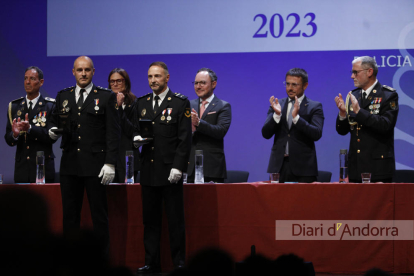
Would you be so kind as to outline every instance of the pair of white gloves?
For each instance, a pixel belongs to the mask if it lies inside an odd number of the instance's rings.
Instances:
[[[99,178],[102,177],[102,179],[101,184],[106,185],[107,185],[113,181],[115,174],[115,166],[111,164],[104,164],[98,176]],[[170,183],[176,183],[180,180],[182,176],[182,172],[180,170],[172,168],[170,172],[170,177],[169,175],[168,181],[170,181]],[[52,127],[49,131],[49,135],[51,139],[56,140],[62,135],[55,134],[52,130],[53,129],[57,129],[56,127]],[[140,146],[146,143],[144,139],[140,136],[134,136],[134,141],[140,142],[144,142],[138,146]]]
[[[179,169],[172,168],[169,176],[168,181],[173,184],[178,182],[181,179],[182,175],[182,171],[178,170]],[[135,136],[133,140],[134,140],[134,144],[137,148],[149,142],[144,138],[143,138],[139,135],[137,136]]]
[[[109,185],[113,180],[115,176],[115,165],[109,164],[104,164],[98,176],[99,178],[103,177],[102,178],[101,184],[105,185]],[[62,135],[60,134],[56,134],[51,130],[56,129],[57,129],[57,127],[52,127],[48,132],[51,139],[56,140]]]

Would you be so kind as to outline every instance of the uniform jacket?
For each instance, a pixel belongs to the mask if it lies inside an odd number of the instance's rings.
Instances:
[[[162,102],[155,115],[153,109],[153,92],[138,98],[138,107],[136,110],[136,114],[138,121],[142,119],[148,119],[152,121],[154,140],[151,142],[142,146],[140,158],[141,162],[141,168],[140,177],[141,185],[154,186],[159,186],[172,185],[168,180],[172,167],[186,173],[191,146],[191,116],[190,103],[187,97],[178,93],[174,93],[170,90]],[[171,120],[167,119],[169,109],[170,111]],[[137,130],[139,135],[139,124]],[[182,183],[182,178],[178,183]],[[161,119],[164,115],[164,120]]]
[[[94,176],[98,176],[104,164],[110,164],[115,165],[117,161],[119,148],[119,144],[121,133],[120,122],[116,98],[116,94],[107,89],[93,85],[93,88],[85,100],[81,110],[78,110],[75,94],[75,87],[68,88],[59,92],[56,99],[56,107],[53,116],[53,121],[55,124],[59,120],[62,127],[62,120],[59,119],[58,113],[69,113],[69,118],[67,122],[69,131],[63,133],[61,142],[62,154],[60,170],[60,175]]]
[[[398,95],[393,88],[377,83],[362,106],[361,104],[361,88],[351,91],[360,104],[360,111],[356,114],[350,111],[351,119],[359,124],[351,128],[347,119],[341,121],[338,114],[336,122],[336,130],[341,135],[351,134],[348,158],[348,164],[349,178],[355,180],[361,180],[361,172],[370,172],[372,180],[379,180],[392,177],[395,170],[394,141],[394,128],[396,124],[399,109],[398,102]],[[350,102],[349,107],[352,107]]]
[[[50,120],[55,100],[48,97],[44,98],[40,94],[38,101],[29,114],[29,120],[31,127],[30,131],[24,135],[20,135],[17,141],[13,138],[12,125],[11,127],[9,115],[7,113],[7,121],[5,138],[6,142],[9,146],[17,146],[15,158],[15,164],[14,181],[17,183],[32,183],[36,182],[36,155],[37,151],[44,151],[45,159],[45,174],[47,182],[53,182],[55,174],[54,159],[55,158],[52,147],[55,140],[49,139],[48,130],[51,127]],[[28,113],[26,98],[23,97],[12,101],[11,121],[20,117],[22,121],[25,119],[25,114]],[[40,116],[40,121],[37,120]]]
[[[274,142],[272,148],[267,172],[270,173],[280,172],[283,162],[287,142],[289,142],[289,160],[293,174],[300,176],[318,176],[318,170],[315,146],[315,141],[321,139],[324,120],[324,115],[321,103],[311,100],[305,96],[300,105],[299,114],[300,118],[296,124],[292,123],[291,128],[289,129],[286,116],[288,105],[288,98],[284,98],[279,101],[282,108],[281,118],[278,125],[273,118],[274,110],[270,106],[264,126],[262,128],[262,134],[264,138],[269,139],[274,135]]]
[[[227,173],[224,149],[224,138],[231,124],[231,106],[228,102],[221,100],[215,95],[213,99],[204,112],[199,125],[193,135],[191,151],[189,162],[188,172],[189,176],[193,173],[195,165],[195,150],[203,150],[203,169],[204,177],[223,178],[227,178]],[[191,101],[191,108],[194,108],[200,115],[200,98]]]

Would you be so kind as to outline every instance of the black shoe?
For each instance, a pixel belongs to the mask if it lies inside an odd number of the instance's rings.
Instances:
[[[137,269],[137,274],[144,274],[155,273],[159,273],[161,272],[161,268],[159,267],[152,266],[148,265],[146,265],[142,267]]]

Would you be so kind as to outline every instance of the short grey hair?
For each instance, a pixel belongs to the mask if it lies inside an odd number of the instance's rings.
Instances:
[[[352,63],[353,64],[361,61],[361,66],[365,69],[367,69],[372,68],[373,70],[374,76],[377,76],[378,71],[378,67],[376,62],[375,59],[369,56],[361,56],[363,57],[359,57],[353,60]]]

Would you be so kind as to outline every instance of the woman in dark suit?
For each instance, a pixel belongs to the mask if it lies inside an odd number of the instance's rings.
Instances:
[[[122,132],[118,158],[115,176],[114,183],[125,183],[126,165],[125,155],[126,151],[134,151],[134,177],[135,182],[138,182],[137,176],[139,169],[139,150],[133,146],[133,111],[137,100],[135,95],[131,91],[131,82],[128,74],[123,68],[115,68],[109,73],[108,80],[109,87],[113,92],[117,94],[117,101],[119,108],[118,110],[121,118],[121,128]]]

